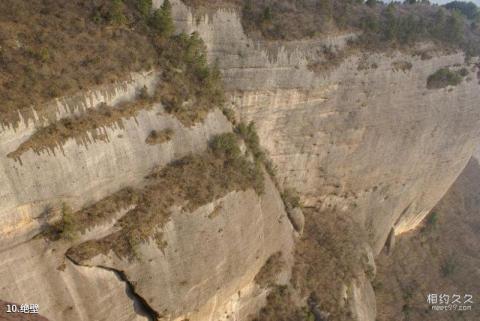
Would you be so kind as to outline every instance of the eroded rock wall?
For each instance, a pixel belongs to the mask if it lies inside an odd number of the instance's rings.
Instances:
[[[465,166],[478,142],[480,113],[478,107],[480,97],[478,69],[474,64],[464,64],[464,54],[435,52],[430,59],[397,52],[369,53],[353,52],[343,61],[322,71],[313,71],[312,62],[322,60],[322,48],[328,46],[341,49],[351,34],[319,40],[296,41],[287,43],[251,40],[243,31],[239,13],[232,9],[210,10],[206,14],[192,10],[176,0],[174,7],[177,24],[186,32],[197,31],[206,42],[211,60],[218,63],[223,72],[231,106],[244,121],[255,121],[263,145],[268,151],[278,169],[280,180],[287,186],[295,187],[302,195],[306,205],[340,210],[357,219],[368,231],[376,254],[381,250],[392,227],[399,233],[410,230],[416,226],[444,194]],[[426,89],[427,78],[439,69],[445,67],[459,70],[464,65],[470,73],[460,85],[436,90]],[[429,44],[424,44],[418,50],[429,50]]]
[[[71,114],[79,114],[104,102],[110,105],[133,100],[143,86],[151,89],[159,79],[154,72],[131,76],[126,82],[53,102],[44,114],[25,119],[19,126],[2,128],[0,132],[0,258],[0,283],[3,301],[39,303],[42,314],[51,320],[146,320],[158,317],[164,320],[244,320],[264,303],[266,292],[254,283],[255,275],[272,254],[282,250],[287,263],[279,278],[280,283],[288,281],[291,259],[293,231],[276,187],[267,178],[265,194],[259,196],[253,190],[235,191],[190,213],[173,207],[169,221],[162,228],[164,246],[146,243],[139,247],[141,262],[122,259],[109,252],[84,261],[64,256],[70,245],[63,241],[54,243],[36,236],[46,223],[45,209],[67,203],[75,210],[91,204],[127,186],[140,186],[146,174],[186,155],[202,152],[213,135],[232,131],[232,126],[219,110],[211,111],[204,121],[192,127],[186,127],[156,104],[117,125],[101,129],[103,139],[69,140],[39,155],[29,149],[18,158],[7,157],[40,127]],[[250,40],[243,32],[238,13],[230,8],[201,14],[194,12],[178,1],[173,1],[176,24],[183,31],[198,31],[207,44],[210,60],[217,63],[223,72],[230,105],[242,120],[256,122],[262,143],[278,168],[280,184],[298,189],[306,205],[350,216],[369,232],[370,242],[378,254],[392,228],[398,233],[414,228],[442,196],[464,167],[478,142],[480,125],[478,67],[466,64],[469,74],[459,86],[435,90],[426,89],[427,78],[441,67],[462,68],[464,55],[456,53],[438,53],[428,60],[398,52],[376,53],[354,52],[338,64],[322,71],[313,70],[312,63],[322,61],[322,47],[342,48],[353,35],[347,34],[323,39],[283,43]],[[373,320],[375,313],[375,304],[369,282],[363,277],[355,279],[349,294],[357,320]],[[90,230],[75,242],[94,240],[117,231],[110,224]],[[145,142],[153,130],[160,131],[173,129],[172,139],[151,146]]]
[[[285,266],[278,279],[282,283],[288,280],[292,257],[293,233],[278,192],[269,179],[266,184],[265,193],[260,197],[252,190],[231,193],[212,203],[206,204],[191,214],[173,207],[171,219],[163,228],[165,248],[161,249],[154,242],[141,245],[139,252],[140,260],[121,259],[112,253],[97,256],[90,260],[74,262],[64,255],[70,245],[64,241],[52,243],[42,238],[37,238],[0,253],[0,280],[2,296],[5,300],[19,302],[34,302],[39,304],[42,314],[52,321],[75,320],[89,321],[98,320],[152,320],[156,317],[163,320],[243,320],[249,315],[255,313],[264,302],[266,291],[253,282],[256,275],[269,257],[279,251],[283,252]],[[149,315],[135,300],[135,296],[141,298],[156,315]],[[116,274],[122,273],[136,295],[128,292],[127,285]],[[77,244],[90,239],[92,235],[85,234],[77,240]],[[221,208],[212,217],[215,208]]]
[[[134,99],[143,86],[153,87],[156,80],[154,72],[143,75],[134,75],[131,80],[82,94],[76,97],[62,99],[52,103],[50,118],[26,121],[16,128],[3,128],[0,133],[0,179],[2,183],[0,187],[0,249],[24,241],[38,232],[45,219],[42,215],[47,208],[66,202],[75,209],[92,203],[124,187],[140,185],[143,177],[151,171],[154,166],[163,166],[175,159],[205,150],[211,136],[232,130],[231,125],[219,110],[212,111],[206,118],[204,122],[192,127],[185,127],[175,118],[164,112],[161,105],[155,104],[152,109],[140,111],[137,117],[123,120],[121,126],[115,125],[100,130],[106,139],[95,140],[90,133],[91,140],[87,142],[70,139],[53,150],[48,150],[39,154],[30,149],[17,160],[6,156],[16,149],[40,127],[73,113],[80,113],[89,108],[96,108],[102,103],[113,105]],[[152,130],[160,131],[167,128],[174,130],[172,140],[162,144],[152,146],[144,142]]]
[[[61,240],[54,241],[40,234],[51,223],[46,215],[64,203],[75,211],[93,204],[126,187],[141,188],[147,175],[182,157],[200,154],[206,150],[209,141],[214,135],[230,132],[233,126],[218,109],[212,110],[203,121],[187,128],[158,103],[141,110],[135,116],[97,130],[99,140],[91,131],[87,140],[70,139],[40,153],[28,149],[17,158],[7,156],[42,127],[71,115],[82,115],[86,110],[97,108],[103,103],[112,106],[134,100],[145,85],[149,90],[158,82],[156,72],[134,75],[127,81],[52,102],[43,114],[25,120],[17,126],[1,128],[0,135],[1,186],[0,191],[0,283],[1,300],[39,305],[41,314],[51,321],[78,320],[86,321],[105,320],[184,320],[200,320],[236,318],[243,319],[255,312],[264,303],[266,292],[254,282],[255,276],[271,255],[281,250],[287,263],[279,281],[287,282],[292,261],[293,229],[285,213],[283,202],[274,184],[267,178],[264,194],[258,196],[254,190],[232,191],[223,198],[204,205],[193,213],[176,208],[165,225],[160,227],[164,242],[161,247],[152,240],[141,246],[141,257],[136,260],[121,259],[112,253],[96,257],[97,264],[73,261],[65,255],[69,248],[79,243],[102,238],[118,231],[115,224],[130,208],[123,208],[107,222],[93,226],[71,241]],[[165,129],[172,130],[170,139],[157,144],[148,144],[147,139],[153,130],[160,132]]]

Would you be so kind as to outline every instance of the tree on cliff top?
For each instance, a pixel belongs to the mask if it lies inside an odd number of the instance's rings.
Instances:
[[[456,1],[444,6],[433,5],[428,0],[415,0],[393,1],[388,4],[378,0],[305,0],[301,1],[281,0],[215,0],[183,0],[187,5],[196,6],[212,6],[221,2],[238,6],[242,11],[242,24],[247,34],[252,37],[260,37],[275,40],[296,40],[304,38],[312,38],[324,35],[341,32],[351,32],[361,35],[361,39],[356,43],[374,50],[390,47],[401,47],[407,49],[417,42],[423,41],[436,43],[439,48],[461,49],[470,55],[480,55],[480,38],[478,22],[466,21],[465,16],[470,19],[478,10],[475,5]]]
[[[480,17],[479,8],[472,2],[457,1],[453,1],[444,5],[445,8],[449,10],[454,10],[459,12],[471,20],[475,20],[479,18]]]
[[[171,4],[169,0],[165,0],[161,7],[159,9],[155,10],[151,19],[151,26],[163,36],[167,37],[171,35],[174,31],[174,27],[172,17],[172,8]]]

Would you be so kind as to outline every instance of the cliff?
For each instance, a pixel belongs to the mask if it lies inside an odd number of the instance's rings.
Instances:
[[[223,72],[230,105],[243,120],[255,122],[263,145],[268,151],[278,169],[278,174],[281,182],[298,190],[307,206],[335,207],[353,217],[371,233],[371,244],[379,253],[392,227],[397,234],[413,229],[445,193],[467,163],[478,143],[478,110],[479,88],[478,67],[473,63],[465,63],[463,53],[437,52],[430,58],[390,50],[386,52],[355,52],[326,72],[316,72],[311,65],[324,60],[323,47],[342,48],[353,35],[349,34],[328,37],[322,40],[281,41],[251,40],[243,31],[239,12],[231,9],[217,9],[202,16],[178,2],[174,6],[177,25],[187,32],[197,31],[206,42],[211,62],[217,62]],[[441,68],[450,67],[460,69],[465,65],[469,75],[460,85],[436,90],[427,89],[427,78]],[[423,44],[416,49],[418,53],[432,52],[432,44]]]
[[[139,90],[145,86],[150,89],[157,83],[156,73],[135,74],[126,81],[55,101],[43,109],[55,116],[24,121],[16,127],[2,128],[2,216],[0,285],[7,300],[40,304],[42,314],[52,320],[99,320],[104,318],[123,320],[146,320],[162,316],[171,319],[187,317],[191,320],[203,320],[208,317],[223,318],[228,316],[250,314],[265,295],[264,290],[255,284],[254,278],[269,257],[279,251],[284,251],[286,262],[291,261],[292,228],[286,216],[283,203],[273,183],[268,179],[260,196],[252,189],[243,191],[227,190],[225,195],[206,202],[190,213],[178,204],[172,209],[165,208],[170,218],[160,226],[161,246],[152,238],[140,247],[135,259],[120,257],[113,253],[95,257],[95,263],[81,260],[75,256],[75,263],[65,255],[69,248],[113,235],[118,231],[117,222],[127,215],[132,208],[122,191],[127,188],[135,190],[144,186],[146,176],[187,155],[204,153],[212,136],[232,131],[232,126],[219,110],[213,110],[202,122],[187,128],[157,104],[139,111],[136,117],[123,119],[122,123],[103,128],[99,137],[97,131],[86,131],[87,139],[71,138],[39,151],[27,149],[15,157],[8,156],[32,136],[38,126],[46,126],[63,118],[85,113],[103,104],[116,105],[135,100]],[[98,206],[98,215],[107,216],[93,224],[95,217],[88,217],[85,227],[73,241],[46,238],[39,234],[51,225],[51,219],[63,204],[68,204],[79,218],[81,208]],[[154,145],[145,143],[153,130],[161,131],[167,128],[172,131],[171,139]],[[175,189],[174,181],[165,188]],[[286,268],[283,282],[289,278]],[[116,195],[112,205],[107,201]]]
[[[262,321],[283,318],[321,318],[374,321],[376,312],[375,299],[371,283],[377,271],[374,260],[390,237],[415,229],[455,181],[479,143],[480,113],[476,105],[480,98],[480,71],[475,59],[467,63],[460,51],[439,50],[431,43],[418,44],[414,54],[393,49],[373,52],[347,49],[348,43],[359,35],[349,33],[295,41],[254,40],[244,33],[239,11],[233,8],[197,10],[172,0],[175,29],[189,33],[196,30],[206,46],[208,61],[217,65],[223,77],[227,106],[205,104],[208,82],[189,88],[189,70],[171,64],[170,58],[201,60],[206,57],[194,45],[198,39],[176,38],[177,50],[197,50],[193,59],[182,51],[170,52],[159,39],[162,65],[149,71],[132,73],[127,79],[96,86],[31,108],[29,116],[19,112],[16,124],[4,122],[0,131],[0,277],[1,301],[39,304],[41,315],[52,321],[74,320],[249,320],[258,316]],[[456,86],[427,86],[433,75],[444,67],[461,76]],[[264,154],[252,132],[243,133],[238,122],[254,122]],[[210,70],[194,65],[196,73],[212,75]],[[286,191],[296,190],[301,200],[291,199]],[[345,53],[335,64],[327,59]]]

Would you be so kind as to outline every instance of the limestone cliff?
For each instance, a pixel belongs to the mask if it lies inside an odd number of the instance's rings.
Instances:
[[[393,51],[381,53],[356,52],[338,65],[324,72],[317,72],[311,68],[312,63],[323,60],[322,48],[326,46],[341,48],[352,35],[334,36],[321,40],[305,40],[288,42],[252,40],[243,31],[239,12],[232,9],[216,9],[203,15],[176,1],[174,7],[178,25],[187,32],[198,31],[207,44],[210,59],[218,63],[223,72],[226,88],[230,95],[230,105],[242,119],[256,123],[262,144],[268,151],[278,169],[280,181],[299,190],[307,206],[335,207],[353,217],[370,232],[371,244],[378,254],[392,228],[398,234],[414,228],[445,193],[464,167],[478,143],[479,125],[478,102],[480,98],[478,67],[473,63],[465,64],[463,53],[436,53],[429,59]],[[441,67],[468,68],[469,77],[458,86],[435,90],[427,89],[427,78]],[[418,50],[427,52],[430,46],[426,43]]]
[[[276,188],[270,180],[266,180],[264,193],[259,196],[252,190],[231,192],[223,197],[207,203],[191,213],[182,209],[181,204],[171,209],[171,216],[161,230],[163,246],[156,245],[153,239],[140,247],[138,254],[141,260],[122,259],[112,253],[104,257],[96,256],[94,262],[72,261],[64,254],[73,244],[68,241],[50,241],[38,234],[50,225],[51,213],[62,204],[69,204],[74,211],[96,203],[125,188],[142,188],[145,178],[154,168],[158,169],[189,154],[199,154],[206,150],[209,139],[215,135],[231,131],[231,125],[219,110],[212,111],[203,122],[191,127],[185,127],[176,118],[165,113],[161,104],[143,110],[134,118],[123,120],[122,126],[106,127],[100,139],[90,132],[87,140],[69,139],[53,148],[37,153],[30,149],[14,158],[7,156],[32,135],[37,127],[45,126],[61,118],[99,108],[102,103],[114,105],[133,100],[142,87],[152,88],[156,81],[156,73],[132,75],[130,80],[76,96],[55,101],[48,108],[52,116],[23,122],[16,128],[3,128],[1,133],[2,167],[2,216],[0,286],[3,299],[11,302],[38,303],[42,314],[51,320],[152,320],[160,317],[172,320],[187,317],[192,320],[218,319],[245,316],[254,312],[265,296],[265,291],[254,283],[254,278],[269,257],[279,251],[284,251],[286,263],[290,261],[293,231],[285,212],[283,203]],[[118,229],[115,224],[132,206],[121,207],[107,220],[89,226],[75,239],[74,245],[114,234]],[[147,144],[146,140],[154,129],[160,131],[166,127],[173,132],[170,139],[160,144]],[[287,281],[289,273],[286,268],[281,280]],[[99,210],[104,213],[108,208],[104,207]]]
[[[52,321],[142,320],[203,321],[248,320],[271,313],[293,313],[297,319],[346,317],[356,320],[374,321],[376,312],[372,282],[376,271],[374,259],[389,237],[415,228],[440,199],[466,165],[480,139],[479,64],[465,62],[462,52],[435,51],[430,43],[418,45],[418,55],[392,50],[369,52],[357,50],[325,69],[325,48],[340,52],[356,34],[349,33],[316,39],[283,42],[250,39],[244,32],[237,9],[193,10],[177,0],[171,2],[177,31],[197,32],[205,42],[210,62],[220,67],[227,95],[226,105],[235,112],[237,122],[222,105],[201,110],[205,115],[187,124],[178,114],[196,103],[179,78],[186,72],[173,67],[130,74],[130,78],[50,101],[30,113],[35,117],[25,118],[21,113],[17,124],[0,128],[0,288],[2,301],[39,304],[41,315]],[[465,74],[458,85],[429,89],[428,78],[443,67]],[[90,129],[82,127],[92,112],[116,121]],[[238,121],[255,122],[265,156],[252,132],[243,133]],[[232,136],[244,139],[240,147],[231,145]],[[289,187],[300,194],[300,201],[288,195]],[[163,1],[152,1],[157,8]]]

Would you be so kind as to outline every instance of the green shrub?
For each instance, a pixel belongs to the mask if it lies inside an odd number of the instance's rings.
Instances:
[[[166,107],[166,111],[172,113],[185,125],[189,126],[200,120],[214,107],[222,107],[225,100],[223,86],[221,79],[221,75],[217,65],[209,66],[206,55],[206,47],[204,43],[197,33],[193,33],[190,36],[183,33],[170,37],[167,41],[158,41],[158,51],[161,52],[161,62],[169,67],[164,73],[164,77],[163,81],[160,85],[160,91],[158,91],[158,97]]]
[[[469,19],[473,20],[477,19],[480,16],[478,7],[472,2],[456,1],[452,1],[443,6],[449,10],[456,11],[457,11],[464,15],[465,16]]]
[[[149,100],[150,98],[150,96],[148,92],[148,88],[145,86],[144,86],[138,90],[138,92],[137,96],[139,100]]]
[[[212,138],[210,142],[210,149],[216,154],[218,158],[225,158],[236,170],[241,176],[250,177],[253,187],[260,195],[264,190],[264,177],[262,167],[262,163],[258,161],[252,162],[248,160],[242,154],[238,142],[238,137],[233,133],[227,133],[219,135]]]
[[[57,223],[56,226],[58,229],[61,238],[68,240],[72,240],[76,238],[77,235],[74,214],[70,206],[69,206],[65,203],[62,204],[61,213],[62,216],[60,222]]]
[[[242,17],[242,24],[246,32],[254,37],[261,36],[268,39],[285,40],[293,40],[327,34],[341,30],[359,30],[362,35],[357,43],[368,46],[373,49],[382,49],[388,47],[402,46],[407,50],[411,44],[421,41],[433,41],[445,49],[455,47],[465,50],[474,42],[479,43],[478,33],[472,31],[471,21],[466,21],[464,16],[456,10],[451,10],[435,5],[430,5],[427,1],[409,0],[402,3],[396,1],[386,5],[382,1],[370,0],[366,1],[356,0],[338,0],[296,1],[293,6],[289,0],[269,0],[255,1],[243,1]],[[215,1],[201,0],[184,0],[188,5],[199,6],[206,6]],[[478,15],[476,10],[466,9],[462,8],[462,12],[469,12],[468,16]],[[242,1],[236,0],[223,0],[240,7]],[[474,51],[479,54],[480,47]]]
[[[119,25],[126,23],[127,19],[124,12],[125,12],[125,6],[122,0],[112,0],[111,3],[109,10],[107,14],[107,20],[111,23]]]
[[[288,207],[292,208],[301,207],[300,198],[299,194],[295,189],[291,188],[286,188],[281,195],[285,205]]]
[[[269,175],[273,178],[275,178],[277,170],[271,159],[267,155],[263,149],[260,144],[260,140],[257,132],[255,126],[254,122],[250,122],[247,126],[244,122],[240,122],[235,129],[236,133],[244,140],[246,145],[248,149],[251,153],[258,167],[262,164]]]
[[[458,72],[461,77],[465,77],[468,76],[469,72],[467,68],[463,68],[458,71]]]
[[[437,227],[438,221],[438,215],[436,212],[432,212],[431,214],[427,216],[426,224],[426,228],[430,229],[434,229]]]
[[[163,36],[167,37],[171,35],[174,31],[174,27],[172,17],[172,9],[171,4],[169,0],[165,0],[161,7],[159,9],[155,10],[151,18],[150,23],[151,27]]]
[[[271,22],[273,17],[272,14],[271,8],[267,6],[264,10],[263,12],[263,16],[262,18],[263,22],[267,23]]]
[[[464,18],[458,11],[454,11],[447,17],[444,29],[444,41],[449,42],[453,44],[459,44],[463,43],[464,37],[465,27],[465,23]]]
[[[437,70],[434,74],[430,75],[427,80],[427,89],[437,89],[444,88],[448,86],[455,86],[461,83],[462,77],[458,72],[452,71],[447,68],[442,68]]]
[[[450,256],[442,263],[441,268],[441,272],[442,276],[447,277],[451,276],[456,270],[457,268],[457,264],[456,260],[452,257]]]
[[[227,107],[223,107],[225,108],[222,108],[222,112],[224,115],[228,120],[230,122],[235,125],[236,123],[235,113],[233,109]]]
[[[214,153],[224,155],[227,159],[234,160],[239,158],[241,154],[241,151],[238,144],[238,139],[234,133],[227,133],[219,135],[213,137],[210,143],[210,147]]]
[[[161,144],[169,141],[173,138],[174,134],[174,133],[173,129],[169,128],[160,131],[152,130],[149,135],[146,139],[145,142],[150,145],[152,145]]]
[[[247,125],[242,122],[236,127],[236,131],[245,142],[249,150],[252,154],[255,160],[259,162],[265,162],[266,158],[265,154],[260,145],[260,140],[256,130],[254,122],[251,122]]]
[[[136,0],[136,6],[137,8],[144,17],[146,18],[150,16],[152,9],[152,0]]]
[[[48,224],[43,234],[48,238],[54,240],[64,239],[69,241],[74,240],[77,236],[77,232],[75,218],[72,208],[65,203],[63,203],[60,212],[61,218],[52,224]]]

